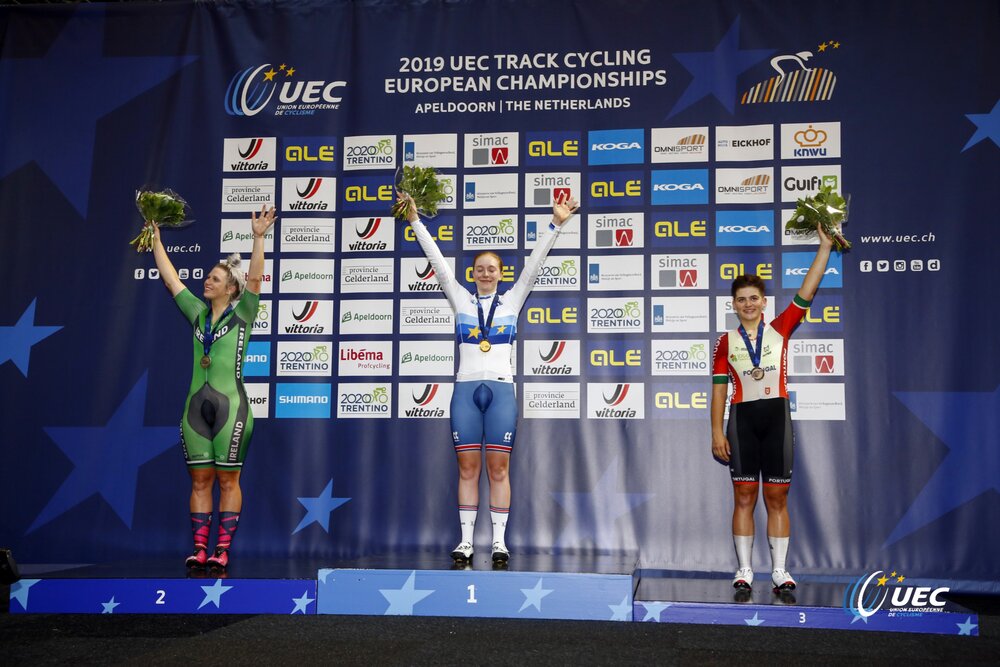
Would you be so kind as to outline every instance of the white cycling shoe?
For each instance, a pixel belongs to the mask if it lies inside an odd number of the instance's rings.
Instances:
[[[776,590],[793,590],[796,586],[796,582],[786,570],[780,568],[772,570],[772,582]]]
[[[498,542],[494,542],[492,546],[492,561],[495,563],[508,563],[510,553],[505,544]]]
[[[457,562],[466,562],[471,560],[474,552],[473,545],[469,542],[461,542],[451,553],[451,557]]]
[[[748,590],[752,587],[753,577],[753,572],[751,568],[745,567],[737,570],[733,579],[733,588]]]

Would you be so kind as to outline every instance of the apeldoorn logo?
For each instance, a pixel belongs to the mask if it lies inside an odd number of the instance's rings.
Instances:
[[[708,204],[708,169],[674,169],[672,170],[654,170],[651,174],[651,204],[656,205],[677,205]]]
[[[587,216],[588,228],[588,246],[592,248],[611,249],[634,248],[642,248],[644,244],[644,214],[640,212],[625,212],[621,213],[591,214]]]
[[[519,145],[517,132],[508,132],[506,133],[472,134],[465,134],[464,155],[464,163],[466,168],[481,168],[514,167],[518,166]]]
[[[282,178],[282,212],[305,212],[314,211],[319,212],[336,211],[336,196],[337,178],[330,176],[318,176],[316,177],[304,177]]]
[[[256,137],[252,138],[224,138],[223,172],[250,172],[275,171],[276,138],[272,137]]]
[[[224,100],[224,109],[228,115],[240,117],[252,117],[262,112],[274,103],[273,115],[315,115],[319,112],[339,109],[347,82],[342,80],[308,80],[303,78],[295,67],[283,64],[276,67],[269,63],[252,65],[238,71],[228,84]]]
[[[745,211],[717,211],[716,216],[716,246],[772,246],[774,242],[775,215],[773,211],[767,210],[749,210]]]
[[[551,208],[555,201],[566,201],[571,198],[580,199],[580,173],[527,173],[524,177],[524,208]]]
[[[708,137],[709,131],[707,126],[699,127],[671,128],[652,128],[651,133],[651,141],[650,162],[658,163],[708,162]]]
[[[246,218],[242,217],[238,219],[222,219],[220,225],[220,252],[228,254],[233,253],[251,253],[253,246],[253,232]],[[275,228],[273,227],[265,233],[264,242],[264,253],[271,253],[274,249]]]
[[[344,218],[342,222],[341,251],[345,253],[372,252],[392,252],[395,248],[395,221],[390,217],[360,217],[356,218]]]
[[[335,259],[282,259],[279,280],[279,292],[284,294],[293,293],[305,293],[328,294],[333,293],[336,280]]]
[[[397,371],[400,376],[453,376],[455,371],[455,345],[453,340],[422,340],[416,341],[400,340],[399,345],[399,361],[397,365]]]
[[[613,420],[630,419],[644,419],[644,383],[632,383],[588,383],[587,388],[588,417],[594,419],[609,419]]]
[[[597,130],[588,132],[588,163],[592,165],[627,164],[640,164],[645,161],[644,138],[644,129],[625,129],[623,130]]]
[[[346,299],[340,301],[341,312],[339,334],[344,335],[393,334],[393,301],[389,299]]]
[[[282,155],[282,166],[285,171],[321,171],[336,168],[338,138],[331,136],[317,136],[315,137],[287,137],[282,139],[283,150]]]
[[[943,612],[947,601],[944,596],[950,591],[950,587],[938,587],[903,585],[907,578],[896,571],[877,570],[860,576],[845,588],[842,607],[845,613],[853,618],[859,617],[867,623],[868,619],[881,612],[890,617],[899,615],[918,616],[928,613],[938,613]]]

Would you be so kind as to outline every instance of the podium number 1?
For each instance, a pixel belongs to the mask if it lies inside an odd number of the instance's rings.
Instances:
[[[476,604],[478,601],[475,596],[475,584],[470,584],[467,588],[469,592],[469,596],[467,600],[467,604]]]

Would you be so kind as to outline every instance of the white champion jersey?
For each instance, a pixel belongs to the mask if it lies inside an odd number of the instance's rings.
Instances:
[[[559,232],[559,228],[550,223],[548,232],[541,237],[525,263],[524,269],[511,289],[500,296],[488,335],[491,349],[484,353],[478,345],[482,337],[477,300],[482,304],[484,322],[489,319],[489,313],[497,293],[481,297],[464,287],[458,282],[433,239],[422,222],[410,223],[417,239],[432,266],[455,315],[455,334],[459,349],[459,367],[456,381],[474,381],[489,380],[503,382],[513,382],[512,354],[517,332],[517,317],[535,282],[538,273]]]

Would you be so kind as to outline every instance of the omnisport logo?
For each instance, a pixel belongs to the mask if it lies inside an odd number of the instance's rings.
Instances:
[[[848,615],[860,618],[865,621],[884,608],[888,616],[919,616],[926,612],[942,612],[946,602],[941,596],[949,592],[950,588],[944,587],[939,588],[904,586],[900,585],[907,579],[894,571],[889,574],[879,570],[859,577],[854,583],[847,586],[844,593],[843,608]]]
[[[248,67],[236,73],[228,85],[224,101],[224,107],[227,114],[234,116],[255,116],[270,105],[276,91],[278,91],[278,103],[273,115],[315,115],[316,111],[338,110],[342,99],[339,89],[347,86],[347,81],[303,80],[293,80],[297,70],[293,67],[282,64],[276,68],[270,62],[261,65]]]

